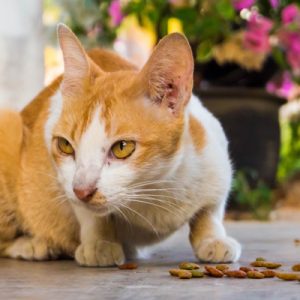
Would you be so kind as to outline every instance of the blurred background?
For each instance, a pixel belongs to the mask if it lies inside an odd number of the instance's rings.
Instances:
[[[186,35],[191,45],[195,60],[194,91],[204,103],[220,120],[230,141],[230,151],[235,171],[233,190],[228,206],[228,218],[239,219],[300,219],[300,29],[300,1],[276,0],[110,0],[0,0],[0,107],[8,107],[20,110],[46,85],[63,71],[61,54],[58,48],[56,37],[56,27],[58,22],[64,22],[73,30],[87,48],[100,47],[112,48],[121,55],[140,67],[144,64],[158,40],[165,35],[172,32],[181,32]]]

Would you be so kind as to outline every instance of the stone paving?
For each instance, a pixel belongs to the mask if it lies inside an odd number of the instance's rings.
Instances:
[[[166,241],[151,249],[151,253],[148,258],[139,259],[139,269],[130,271],[113,268],[80,268],[73,261],[37,262],[27,262],[4,259],[0,260],[0,299],[46,299],[79,299],[131,299],[145,300],[152,299],[226,299],[230,300],[249,299],[266,299],[277,300],[300,299],[300,282],[286,282],[275,278],[259,280],[223,278],[219,279],[211,278],[184,280],[169,276],[168,271],[182,261],[195,261],[194,257],[187,238],[188,234],[186,226]],[[243,245],[243,252],[240,262],[231,267],[246,265],[257,257],[262,256],[271,260],[283,263],[286,270],[295,263],[300,263],[300,246],[294,245],[294,238],[300,238],[300,223],[288,223],[228,222],[226,226],[231,235],[237,238]]]

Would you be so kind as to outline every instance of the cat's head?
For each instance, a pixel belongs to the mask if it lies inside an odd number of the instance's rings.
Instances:
[[[111,72],[105,72],[89,57],[76,37],[65,25],[58,25],[58,36],[64,59],[64,73],[59,92],[53,97],[46,127],[46,137],[61,184],[70,200],[83,205],[99,213],[105,212],[107,208],[118,205],[119,201],[127,201],[137,199],[136,193],[150,189],[156,183],[163,182],[175,167],[181,154],[182,137],[185,126],[184,119],[186,106],[191,96],[193,80],[193,59],[190,47],[185,37],[180,34],[171,34],[160,41],[145,66],[140,70],[133,68]]]

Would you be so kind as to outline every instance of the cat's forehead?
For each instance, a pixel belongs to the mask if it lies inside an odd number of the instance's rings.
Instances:
[[[75,142],[79,142],[82,136],[91,124],[93,119],[98,118],[98,121],[104,129],[105,135],[108,139],[112,140],[120,138],[140,138],[144,140],[153,139],[153,136],[159,136],[159,132],[173,130],[176,125],[170,114],[166,114],[163,110],[158,109],[157,104],[150,101],[145,94],[141,93],[142,88],[137,82],[137,72],[114,72],[106,76],[97,78],[92,86],[90,86],[87,93],[73,100],[65,103],[61,124],[64,123],[64,128]]]
[[[115,131],[116,127],[119,123],[130,123],[130,115],[136,114],[136,110],[140,110],[143,108],[137,103],[139,97],[135,91],[130,89],[133,81],[129,76],[126,79],[126,75],[131,75],[126,72],[114,72],[117,74],[111,74],[103,78],[97,78],[89,88],[85,92],[74,99],[64,99],[63,108],[59,124],[60,127],[67,131],[70,136],[73,140],[78,140],[90,125],[93,119],[97,117],[108,135]]]

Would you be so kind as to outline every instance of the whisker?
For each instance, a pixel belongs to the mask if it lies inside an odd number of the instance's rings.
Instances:
[[[131,224],[128,218],[125,213],[121,210],[122,209],[118,207],[118,206],[111,203],[109,204],[112,205],[113,208],[117,210],[117,212],[119,212],[124,219],[130,226],[131,228]]]
[[[177,182],[175,180],[163,179],[161,180],[153,180],[143,181],[135,184],[129,185],[129,187],[133,187],[134,188],[140,186],[155,184],[160,183],[173,183]]]
[[[143,197],[143,198],[135,196],[128,196],[127,199],[129,202],[130,200],[132,201],[136,199],[139,200],[145,201],[150,200],[146,203],[148,204],[150,201],[150,203],[154,201],[159,202],[162,204],[170,206],[169,207],[169,208],[173,208],[177,210],[179,212],[187,214],[188,212],[188,211],[184,209],[184,207],[180,204],[175,203],[170,201],[171,200],[164,200],[158,199],[154,197]]]
[[[156,204],[151,202],[144,201],[139,199],[130,199],[129,202],[141,203],[144,204],[160,208],[165,210],[172,214],[175,214],[173,215],[177,216],[175,212],[161,205]]]
[[[130,210],[131,211],[142,219],[149,225],[150,225],[150,226],[153,231],[157,236],[158,238],[159,236],[159,235],[157,231],[153,225],[149,220],[139,213],[133,209],[124,204],[120,202],[119,205],[120,205],[126,209]]]

